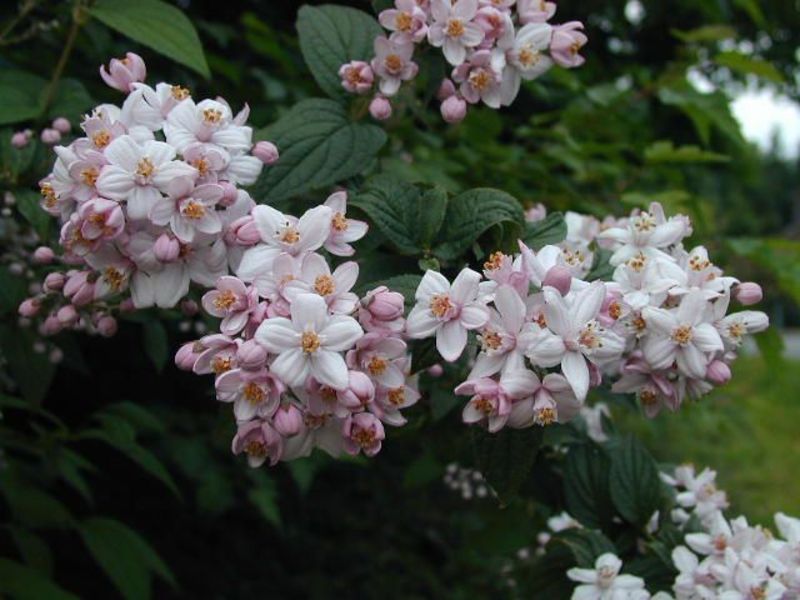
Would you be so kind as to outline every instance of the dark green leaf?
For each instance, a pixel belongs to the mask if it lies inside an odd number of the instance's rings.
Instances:
[[[651,455],[634,436],[628,435],[611,449],[611,467],[609,477],[611,495],[614,505],[622,516],[631,523],[641,526],[645,525],[660,506],[661,483],[657,466]]]
[[[23,528],[13,525],[9,525],[8,528],[20,554],[27,565],[40,571],[48,575],[52,573],[53,560],[52,553],[43,539],[36,534]]]
[[[61,80],[55,94],[53,102],[48,110],[48,117],[55,118],[61,116],[65,116],[74,122],[79,120],[82,115],[95,104],[85,87],[78,79],[66,78]],[[43,94],[48,92],[43,89]]]
[[[15,478],[6,475],[0,481],[0,491],[5,497],[11,512],[17,521],[32,528],[66,528],[72,525],[73,518],[66,506],[54,497],[41,490]]]
[[[427,249],[431,247],[441,227],[445,217],[448,201],[447,192],[441,188],[435,187],[421,194],[418,200],[418,207],[416,211],[418,218],[416,239],[420,242],[423,248]]]
[[[415,293],[422,279],[421,275],[410,274],[391,277],[387,279],[374,282],[361,286],[361,289],[365,292],[372,290],[380,286],[386,286],[389,290],[397,292],[402,294],[407,308],[413,307],[415,303]]]
[[[162,371],[169,357],[169,345],[166,331],[162,323],[156,320],[148,320],[143,324],[144,348],[147,355],[157,370]]]
[[[309,69],[323,91],[333,98],[344,99],[351,95],[342,88],[338,71],[342,65],[353,60],[362,60],[367,61],[374,55],[373,44],[375,37],[383,33],[381,27],[373,17],[362,11],[344,6],[324,5],[318,7],[304,6],[298,11],[297,28],[302,54]]]
[[[566,239],[567,231],[567,226],[563,214],[559,212],[555,212],[547,215],[543,220],[531,223],[526,221],[523,239],[524,243],[533,249],[537,250],[546,245],[558,244]]]
[[[40,110],[39,95],[41,91],[47,84],[46,80],[36,75],[19,70],[5,68],[0,71],[0,96],[3,100],[0,104],[0,124],[8,124],[33,119],[39,115]]]
[[[16,314],[19,306],[22,301],[28,297],[28,293],[24,279],[19,276],[12,275],[6,266],[0,266],[0,315],[11,314]]]
[[[554,535],[550,543],[558,543],[566,545],[572,553],[578,566],[584,568],[593,568],[596,560],[599,556],[605,553],[617,553],[617,550],[612,542],[604,535],[600,531],[587,529],[568,529]]]
[[[3,343],[3,351],[13,377],[25,399],[35,404],[40,404],[47,392],[55,372],[55,367],[48,358],[46,353],[38,353],[34,351],[34,344],[36,339],[31,331],[24,329],[11,328],[0,324],[0,339]]]
[[[160,0],[137,0],[133,2],[125,0],[97,0],[90,9],[90,14],[109,27],[138,42],[194,70],[206,78],[211,76],[196,29],[186,15],[180,9]]]
[[[258,139],[268,139],[277,145],[281,155],[277,163],[266,168],[254,186],[254,197],[261,202],[278,202],[311,190],[336,183],[360,173],[370,164],[386,141],[386,133],[375,125],[351,122],[344,109],[332,100],[320,99],[308,99],[297,104],[276,123],[258,133]]]
[[[364,211],[381,233],[388,238],[401,254],[416,255],[421,254],[421,248],[418,242],[421,231],[419,211],[421,204],[421,191],[415,186],[391,177],[382,176],[370,179],[359,194],[349,202]]]
[[[17,204],[18,210],[27,220],[36,232],[39,237],[40,241],[45,242],[48,240],[48,233],[54,218],[41,208],[40,203],[40,194],[31,190],[19,190],[16,194]]]
[[[78,600],[78,597],[64,590],[50,580],[38,570],[23,565],[5,558],[0,558],[0,592],[18,600]]]
[[[435,340],[431,339],[415,340],[409,343],[409,347],[412,357],[411,373],[417,373],[441,362],[441,357],[436,349]]]
[[[502,501],[506,502],[515,495],[529,475],[542,444],[543,430],[539,427],[517,430],[506,428],[494,434],[473,426],[472,437],[477,467]]]
[[[609,459],[600,447],[593,444],[578,446],[570,446],[564,469],[564,487],[568,512],[583,525],[587,527],[601,529],[609,525],[614,515],[614,511],[609,488],[609,471],[611,464]]]

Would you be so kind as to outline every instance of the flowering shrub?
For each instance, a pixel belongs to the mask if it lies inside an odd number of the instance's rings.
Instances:
[[[445,60],[452,71],[450,77],[442,80],[437,96],[441,103],[441,115],[446,122],[455,123],[464,119],[469,105],[482,104],[495,109],[512,104],[519,93],[521,82],[536,79],[555,65],[566,68],[579,67],[586,60],[578,53],[588,40],[579,21],[574,21],[561,25],[548,24],[556,11],[556,3],[536,0],[395,0],[395,6],[379,13],[380,24],[391,33],[388,37],[379,34],[374,40],[374,58],[351,61],[341,66],[338,72],[343,89],[354,94],[367,94],[378,88],[368,108],[376,120],[385,120],[393,114],[390,98],[396,94],[403,83],[415,79],[420,66],[413,60],[416,46],[426,44],[440,49]]]

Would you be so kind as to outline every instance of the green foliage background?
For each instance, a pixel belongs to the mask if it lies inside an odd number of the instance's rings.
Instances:
[[[36,209],[35,183],[51,159],[39,145],[17,152],[8,143],[12,131],[64,114],[73,120],[96,103],[121,99],[97,77],[97,65],[132,48],[146,58],[150,81],[179,81],[200,96],[223,96],[236,108],[248,102],[260,137],[277,141],[283,159],[254,186],[254,196],[297,214],[336,182],[361,191],[354,203],[378,226],[361,244],[363,281],[392,280],[409,288],[424,266],[453,267],[473,250],[441,223],[471,222],[470,207],[497,201],[477,231],[485,249],[522,234],[545,244],[544,232],[520,231],[519,215],[498,197],[472,188],[497,188],[529,205],[542,201],[550,210],[622,215],[655,199],[694,218],[697,242],[708,246],[716,261],[740,277],[763,282],[774,324],[796,326],[800,292],[797,167],[746,143],[730,109],[732,95],[748,86],[770,86],[798,100],[797,53],[800,18],[791,0],[645,1],[641,23],[625,17],[625,1],[560,2],[559,20],[583,19],[589,31],[586,66],[576,71],[555,71],[526,86],[514,106],[499,112],[477,108],[456,128],[442,124],[433,96],[444,65],[425,55],[419,87],[402,93],[387,124],[370,123],[365,104],[342,95],[330,71],[341,62],[307,40],[345,29],[358,33],[330,51],[344,58],[366,58],[374,25],[360,13],[304,8],[294,1],[164,3],[159,1],[23,2],[0,7],[0,183],[17,197],[21,224],[27,222],[45,239],[56,227]],[[254,472],[229,454],[231,418],[212,398],[210,382],[175,371],[168,356],[182,339],[179,314],[137,315],[112,341],[60,335],[66,358],[58,370],[31,349],[31,335],[16,326],[15,307],[27,290],[0,264],[2,380],[0,435],[0,593],[15,597],[267,597],[464,598],[522,595],[537,574],[508,570],[519,548],[532,547],[547,515],[533,499],[463,500],[440,483],[448,462],[479,467],[536,498],[561,493],[557,475],[540,469],[536,451],[519,459],[534,470],[524,481],[485,460],[498,450],[485,447],[459,421],[458,402],[445,386],[432,380],[408,427],[392,433],[376,461],[333,461],[320,457]],[[762,356],[738,364],[733,384],[688,410],[644,423],[636,408],[619,402],[620,429],[637,431],[660,460],[715,465],[737,508],[765,522],[773,511],[800,506],[794,473],[800,461],[794,430],[797,381],[775,334],[762,337]],[[600,528],[613,505],[632,523],[657,499],[625,494],[585,512]],[[685,79],[691,68],[716,85],[711,93],[699,93]],[[567,497],[554,499],[579,512],[585,498],[567,490]],[[612,463],[613,490],[626,490],[625,471]],[[566,542],[595,549],[606,543],[600,538]],[[373,13],[369,1],[339,3]],[[648,479],[647,458],[630,464]],[[58,82],[51,77],[73,41]],[[577,476],[592,462],[587,454],[585,465],[566,464]],[[539,597],[561,597],[554,587]]]

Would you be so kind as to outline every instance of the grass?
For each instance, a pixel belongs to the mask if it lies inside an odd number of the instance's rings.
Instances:
[[[663,414],[650,421],[624,416],[625,427],[638,432],[660,461],[676,463],[691,462],[700,468],[709,466],[717,471],[719,487],[728,491],[732,515],[744,514],[753,522],[772,524],[772,514],[780,510],[800,516],[800,362],[788,361],[779,367],[769,365],[760,357],[744,357],[735,363],[733,381],[699,402],[685,406],[676,414]]]

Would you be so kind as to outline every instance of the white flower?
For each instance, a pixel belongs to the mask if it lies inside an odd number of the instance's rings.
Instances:
[[[108,144],[104,152],[105,157],[109,164],[102,168],[96,183],[98,194],[109,199],[127,202],[127,215],[130,219],[139,220],[147,218],[151,209],[161,198],[161,192],[166,193],[170,182],[177,178],[188,178],[192,181],[197,175],[197,170],[183,161],[175,160],[176,151],[171,145],[156,141],[147,141],[141,144],[128,135],[121,135]]]
[[[223,188],[216,184],[205,184],[195,187],[191,179],[184,178],[175,178],[169,184],[168,197],[161,197],[150,211],[150,219],[156,225],[163,226],[169,224],[176,237],[184,243],[191,243],[194,239],[196,233],[211,235],[220,233],[222,226],[221,220],[215,208],[216,204],[221,200],[224,194]]]
[[[691,229],[686,219],[682,217],[673,217],[667,220],[660,204],[652,203],[648,212],[643,211],[630,217],[625,227],[612,227],[601,232],[597,236],[597,240],[611,240],[621,245],[614,253],[609,261],[615,266],[624,262],[641,253],[649,258],[658,257],[671,260],[670,256],[663,249],[675,244],[691,233]]]
[[[706,312],[707,302],[699,290],[695,290],[686,295],[676,310],[647,307],[641,313],[646,322],[648,333],[643,342],[642,348],[646,359],[653,369],[666,369],[676,362],[680,371],[690,377],[698,379],[704,378],[709,361],[708,354],[723,350],[723,344],[719,334],[712,324],[703,321]]]
[[[644,581],[640,578],[631,575],[619,574],[623,562],[612,553],[606,553],[597,558],[594,569],[572,568],[567,573],[568,578],[582,584],[576,587],[571,600],[631,600],[650,597],[644,586]]]
[[[467,342],[467,331],[483,326],[489,319],[488,309],[476,300],[479,290],[480,274],[470,269],[463,269],[456,278],[451,286],[447,279],[437,272],[428,269],[416,292],[416,305],[409,315],[407,322],[407,332],[409,337],[419,339],[436,335],[436,346],[440,355],[447,361],[454,361],[462,354]]]
[[[324,298],[315,294],[299,294],[291,304],[291,320],[279,317],[265,320],[256,331],[255,339],[269,351],[278,355],[269,368],[289,386],[296,387],[302,386],[311,375],[319,382],[338,390],[344,390],[348,385],[348,370],[341,352],[349,349],[364,333],[354,318],[340,315],[330,316]]]
[[[330,195],[325,202],[324,205],[330,208],[332,212],[330,232],[324,244],[325,249],[337,256],[352,256],[356,250],[349,244],[364,237],[368,230],[368,224],[362,221],[346,218],[347,200],[347,192],[339,191]]]
[[[499,371],[524,369],[524,356],[517,343],[517,338],[523,329],[536,327],[531,324],[525,324],[526,307],[516,290],[508,285],[501,285],[495,293],[494,302],[496,310],[490,309],[488,323],[479,330],[478,338],[481,348],[473,368],[468,377],[470,380],[493,375]]]
[[[545,23],[531,23],[522,27],[514,35],[514,28],[509,15],[503,16],[507,21],[504,35],[497,42],[497,46],[492,55],[493,65],[498,72],[502,72],[501,95],[501,103],[505,106],[511,105],[518,94],[522,80],[532,80],[540,76],[552,67],[553,63],[552,59],[543,52],[549,47],[552,34],[552,27]]]
[[[349,261],[340,265],[332,272],[327,262],[320,254],[310,253],[303,260],[300,272],[300,277],[288,283],[284,290],[284,294],[291,302],[298,295],[302,293],[314,293],[324,298],[331,312],[337,314],[348,314],[354,311],[358,302],[358,297],[350,291],[358,278],[359,268],[357,262]]]
[[[186,98],[170,111],[163,127],[167,142],[181,152],[197,142],[217,145],[231,153],[247,152],[252,146],[252,128],[236,124],[228,104],[208,99],[197,104],[190,98]]]
[[[478,8],[478,0],[458,0],[454,3],[449,0],[431,0],[431,9],[434,20],[428,31],[428,39],[433,47],[443,47],[443,52],[446,59],[452,66],[457,66],[465,61],[467,54],[467,48],[473,48],[481,43],[484,37],[484,32],[476,23],[472,22],[476,15]]]

